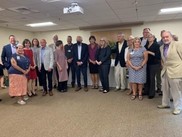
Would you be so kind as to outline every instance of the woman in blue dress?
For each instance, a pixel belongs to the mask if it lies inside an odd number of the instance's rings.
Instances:
[[[146,64],[148,59],[148,55],[145,48],[141,46],[141,42],[140,38],[136,37],[134,40],[133,47],[133,49],[130,49],[128,53],[127,58],[129,66],[129,82],[131,83],[132,87],[133,93],[131,97],[132,101],[133,100],[136,98],[136,94],[138,90],[139,92],[139,100],[141,100],[143,99],[142,92],[143,86],[146,81]]]

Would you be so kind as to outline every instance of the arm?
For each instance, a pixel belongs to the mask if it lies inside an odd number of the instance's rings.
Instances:
[[[51,48],[49,49],[50,51],[48,52],[50,52],[49,56],[50,54],[50,62],[49,66],[49,70],[50,72],[53,67],[54,61],[53,57],[54,59],[53,54],[53,52]]]
[[[110,59],[111,53],[111,49],[108,45],[107,48],[106,54],[101,60],[101,64],[107,60],[109,57]]]
[[[87,63],[88,59],[88,45],[85,44],[84,47],[85,45],[84,49],[85,48],[84,56],[82,60],[83,65],[85,63]]]
[[[144,51],[143,55],[144,53],[144,59],[141,64],[141,66],[140,64],[141,68],[147,63],[148,59],[148,55],[146,51]]]
[[[3,64],[6,68],[9,68],[9,65],[6,59],[6,50],[4,45],[1,56],[1,60]]]

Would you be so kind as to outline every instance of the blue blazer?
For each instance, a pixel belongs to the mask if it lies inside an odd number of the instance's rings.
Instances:
[[[116,67],[119,61],[121,67],[126,67],[125,56],[125,50],[128,46],[127,47],[127,42],[128,41],[124,40],[122,48],[120,52],[119,51],[118,43],[117,41],[114,49],[114,53],[116,53],[115,64]]]
[[[6,69],[9,69],[11,66],[11,62],[12,54],[11,45],[9,44],[7,45],[5,45],[2,50],[1,58],[2,62]]]
[[[84,63],[80,66],[87,67],[88,57],[88,45],[84,43],[82,43],[81,54],[81,59],[79,60],[78,57],[78,46],[76,42],[73,46],[73,60],[76,66],[77,66],[76,62],[78,61],[80,61]]]

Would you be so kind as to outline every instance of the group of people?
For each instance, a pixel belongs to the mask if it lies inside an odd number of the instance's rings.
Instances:
[[[9,39],[11,43],[3,47],[1,58],[3,66],[8,70],[9,78],[9,95],[13,97],[18,96],[18,104],[26,104],[27,97],[37,96],[36,89],[37,85],[43,86],[43,90],[42,97],[47,95],[54,96],[52,91],[53,87],[58,89],[59,92],[67,92],[67,84],[70,72],[71,72],[71,86],[77,91],[81,90],[81,74],[83,75],[84,91],[88,91],[87,76],[87,64],[89,67],[90,76],[92,83],[91,88],[96,89],[104,93],[108,93],[110,89],[109,86],[109,75],[111,64],[111,54],[115,54],[115,62],[114,66],[115,72],[116,91],[119,90],[125,91],[128,87],[126,74],[129,73],[129,88],[130,90],[128,94],[131,95],[131,100],[135,100],[138,96],[139,101],[143,100],[143,95],[148,95],[149,100],[155,97],[156,90],[163,93],[162,105],[159,105],[158,108],[169,108],[169,99],[172,98],[174,102],[174,109],[173,114],[179,114],[182,109],[181,81],[182,73],[181,74],[182,66],[182,46],[173,35],[169,31],[163,30],[161,32],[161,39],[159,42],[151,32],[149,28],[143,28],[143,36],[142,38],[130,36],[126,41],[124,33],[120,33],[116,36],[118,40],[113,48],[110,47],[108,41],[105,37],[101,37],[97,45],[95,36],[90,36],[89,39],[90,45],[84,44],[81,36],[77,36],[75,45],[72,42],[72,37],[68,36],[66,45],[60,40],[56,34],[53,38],[54,44],[47,45],[46,39],[40,39],[40,46],[38,39],[34,38],[32,42],[26,38],[23,43],[16,44],[15,35],[10,35]],[[99,80],[101,83],[102,88],[99,89]],[[77,87],[74,86],[77,79]]]

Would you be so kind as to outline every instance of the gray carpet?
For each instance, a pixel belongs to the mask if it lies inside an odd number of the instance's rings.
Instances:
[[[112,91],[107,94],[103,94],[97,90],[90,90],[87,92],[81,91],[76,93],[71,87],[67,93],[60,93],[55,90],[54,92],[54,96],[50,97],[49,95],[42,97],[39,91],[39,96],[31,98],[26,105],[22,106],[18,105],[15,98],[10,98],[7,93],[7,90],[1,90],[0,96],[3,100],[0,104],[0,137],[182,137],[182,115],[175,116],[171,114],[172,109],[160,110],[155,107],[161,103],[161,97],[157,97],[151,101],[145,97],[143,101],[139,101],[138,99],[131,101],[128,95],[124,92],[118,91],[119,92]]]

